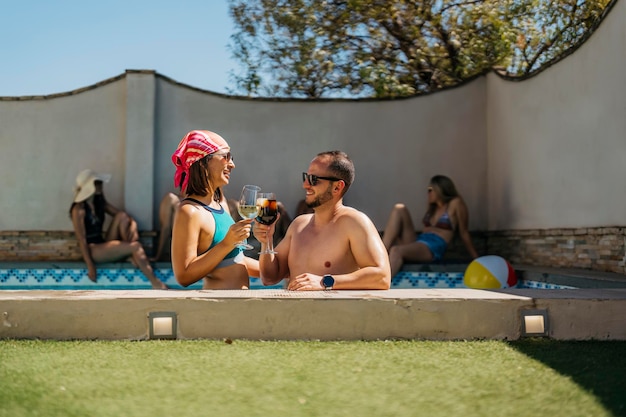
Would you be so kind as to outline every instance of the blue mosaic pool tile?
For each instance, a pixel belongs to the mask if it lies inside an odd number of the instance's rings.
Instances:
[[[542,289],[576,289],[576,287],[567,286],[563,285],[549,283],[545,282],[535,281],[523,281],[518,284],[519,288]]]
[[[455,273],[457,274],[451,273],[453,274],[448,274],[444,279],[444,280],[448,287],[453,288],[466,288],[466,287],[463,281],[463,273]]]
[[[59,268],[41,269],[0,269],[0,289],[7,289],[148,289],[152,288],[149,281],[138,268],[97,268],[97,283],[92,282],[88,277],[86,268],[63,269]],[[454,273],[401,271],[391,280],[391,288],[467,288],[463,282],[463,273],[459,272]],[[172,289],[184,289],[177,283],[171,268],[157,268],[153,271],[157,277]],[[555,289],[568,289],[573,287],[542,282],[530,281],[519,281],[518,288]],[[279,289],[285,287],[282,282],[272,286],[264,286],[259,278],[250,278],[250,288]],[[202,289],[201,282],[185,287],[189,289]]]
[[[155,275],[162,281],[165,282],[172,281],[174,278],[172,269],[166,268],[158,268],[154,270]]]
[[[463,273],[438,273],[430,272],[400,271],[397,275],[393,277],[391,284],[391,288],[467,288],[463,283]]]

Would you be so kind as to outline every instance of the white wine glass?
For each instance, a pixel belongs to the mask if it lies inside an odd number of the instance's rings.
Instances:
[[[278,209],[276,197],[275,193],[259,193],[257,196],[257,203],[260,208],[258,216],[256,217],[256,221],[262,224],[270,226],[277,220],[278,213]],[[273,236],[268,239],[266,250],[259,252],[259,254],[277,254],[273,247]]]
[[[258,216],[259,211],[259,207],[257,204],[257,195],[261,188],[255,185],[244,185],[238,204],[238,212],[243,219],[252,219]],[[247,250],[253,249],[253,247],[247,243],[247,238],[242,241],[237,243],[236,246],[242,249]]]

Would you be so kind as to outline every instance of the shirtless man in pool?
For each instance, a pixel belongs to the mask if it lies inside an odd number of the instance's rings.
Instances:
[[[279,253],[260,255],[259,264],[263,285],[273,285],[287,277],[289,290],[358,289],[389,289],[391,279],[388,255],[376,227],[364,213],[343,205],[343,197],[354,180],[354,165],[347,155],[339,150],[319,153],[309,165],[308,172],[303,173],[303,187],[306,192],[305,202],[314,212],[296,217],[289,227],[284,238],[275,249]],[[273,237],[274,225],[267,226],[254,222],[253,233],[261,245],[261,251],[266,249],[268,239]]]

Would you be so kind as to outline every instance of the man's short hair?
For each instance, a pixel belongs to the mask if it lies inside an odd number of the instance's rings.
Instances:
[[[342,195],[346,193],[355,179],[355,168],[353,163],[349,156],[345,152],[337,150],[318,153],[317,157],[328,158],[330,162],[328,167],[332,175],[344,181],[345,185]]]

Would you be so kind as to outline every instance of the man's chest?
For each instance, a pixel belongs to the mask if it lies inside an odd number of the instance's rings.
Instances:
[[[344,263],[348,262],[353,258],[349,255],[350,249],[349,241],[346,235],[336,228],[328,228],[318,232],[302,231],[295,236],[292,242],[292,246],[290,252],[290,256],[299,269],[318,274],[331,273],[338,271]]]

